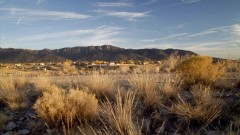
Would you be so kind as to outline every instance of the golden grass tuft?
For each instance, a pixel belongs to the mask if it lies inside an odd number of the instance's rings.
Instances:
[[[93,94],[89,94],[88,92],[83,90],[81,91],[77,89],[71,89],[67,92],[60,88],[54,85],[47,90],[43,92],[43,96],[39,98],[36,102],[34,106],[34,108],[41,118],[43,118],[48,124],[52,124],[56,126],[59,125],[64,125],[68,127],[72,127],[75,122],[82,122],[90,120],[97,116],[98,102],[98,101]]]
[[[127,135],[125,134],[132,135],[136,135],[140,133],[140,132],[134,124],[133,119],[133,113],[136,105],[135,98],[135,93],[131,93],[129,92],[123,96],[122,95],[119,90],[116,96],[116,102],[112,104],[109,100],[101,105],[101,111],[100,115],[104,124],[105,124],[105,129],[103,130],[107,133],[114,133],[122,135]]]
[[[35,77],[33,80],[34,85],[35,87],[35,91],[38,93],[42,93],[44,91],[53,84],[53,83],[50,78],[51,77],[40,76],[39,77]]]
[[[222,101],[213,97],[212,96],[212,89],[211,91],[210,87],[206,87],[201,85],[197,85],[192,87],[193,101],[191,102],[193,103],[184,101],[184,100],[180,95],[178,103],[172,104],[172,105],[169,110],[170,110],[170,112],[174,113],[179,116],[183,118],[187,121],[189,122],[193,120],[195,120],[204,124],[204,125],[208,125],[208,124],[219,116],[222,109]]]
[[[202,83],[206,85],[210,85],[212,84],[219,78],[223,75],[225,74],[225,69],[222,63],[216,63],[214,64],[212,59],[211,57],[203,56],[194,56],[184,61],[179,65],[178,69],[181,73],[183,76],[184,81],[185,79],[186,84],[190,84],[190,85],[198,83]]]
[[[94,75],[87,76],[87,77],[83,79],[83,83],[89,88],[89,91],[97,95],[97,97],[101,98],[106,96],[106,97],[110,98],[108,97],[114,97],[114,95],[116,91],[114,90],[114,86],[116,81],[115,78],[112,77],[114,76],[106,75],[92,74]]]
[[[139,96],[143,101],[146,106],[151,106],[155,104],[159,99],[159,87],[157,82],[155,78],[148,74],[132,74],[128,80],[133,87],[135,91],[136,89],[137,96]]]
[[[28,101],[27,96],[27,92],[25,88],[25,86],[26,82],[25,82],[24,78],[18,78],[14,79],[10,77],[6,77],[4,78],[0,78],[0,102],[3,102],[8,105],[11,109],[19,109],[27,107],[27,103]]]

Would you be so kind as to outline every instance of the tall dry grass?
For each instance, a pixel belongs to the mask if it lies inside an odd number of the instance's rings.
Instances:
[[[49,125],[56,125],[54,126],[62,125],[66,126],[68,130],[69,129],[74,126],[74,123],[79,122],[89,121],[97,116],[98,106],[98,101],[93,94],[89,94],[87,91],[75,89],[71,89],[67,92],[64,90],[54,85],[53,85],[43,92],[43,96],[39,98],[36,102],[34,106],[34,108],[40,117],[46,121]]]
[[[34,83],[35,90],[34,88],[35,94],[40,95],[41,95],[43,91],[47,90],[47,88],[48,88],[52,85],[54,84],[52,80],[51,81],[50,77],[42,76],[37,76],[39,77],[34,77],[32,80],[33,85]]]
[[[120,92],[119,90],[118,92],[115,98],[116,98],[116,102],[115,103],[111,103],[108,99],[107,102],[102,103],[101,107],[101,111],[100,116],[105,126],[104,131],[104,133],[108,134],[133,135],[137,135],[141,132],[137,126],[135,125],[133,115],[136,106],[135,97],[135,93],[131,93],[129,92],[123,96]]]
[[[222,108],[222,104],[223,102],[219,99],[214,98],[212,95],[213,93],[210,87],[208,87],[200,85],[197,85],[192,87],[193,100],[189,102],[185,101],[182,96],[179,96],[179,101],[171,106],[169,109],[170,111],[171,112],[175,114],[189,122],[194,121],[194,120],[197,121],[205,126],[212,122],[215,119],[220,115]]]
[[[104,75],[95,74],[88,76],[82,80],[85,85],[89,88],[89,91],[95,94],[96,94],[97,97],[101,98],[105,98],[105,96],[109,98],[114,97],[114,96],[116,92],[114,88],[115,87],[116,79],[112,76],[108,75]]]
[[[184,79],[186,84],[193,85],[191,84],[201,83],[206,85],[210,85],[212,84],[219,78],[223,75],[225,74],[225,69],[222,63],[213,63],[213,61],[211,57],[203,56],[194,56],[184,61],[179,65],[178,69],[181,73],[183,78]]]
[[[240,118],[239,117],[235,117],[237,118],[233,118],[235,119],[229,123],[231,124],[225,129],[225,134],[230,135],[239,135],[240,133]]]
[[[26,82],[25,78],[22,77],[13,79],[12,77],[1,77],[0,80],[0,102],[2,102],[6,104],[12,109],[19,109],[27,107],[28,103],[27,90],[25,88]]]
[[[129,78],[128,80],[129,82],[133,87],[133,88],[136,92],[138,97],[140,97],[143,101],[146,106],[152,106],[156,104],[160,99],[159,94],[159,86],[156,79],[152,75],[148,74],[132,74]]]

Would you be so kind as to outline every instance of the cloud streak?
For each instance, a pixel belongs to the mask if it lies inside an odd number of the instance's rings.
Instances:
[[[18,22],[20,18],[22,22],[23,21],[30,21],[47,20],[80,20],[90,18],[91,16],[78,13],[74,12],[62,12],[58,11],[40,10],[36,10],[21,8],[0,8],[0,11],[5,13],[5,15],[2,15],[1,18],[6,21],[8,20],[17,19],[16,23],[17,22]],[[21,19],[22,17],[24,19]]]
[[[26,37],[19,38],[18,40],[23,41],[36,41],[52,39],[64,38],[71,37],[69,38],[78,36],[79,37],[83,36],[94,37],[94,39],[98,39],[99,40],[104,39],[110,37],[114,36],[112,35],[120,34],[122,29],[124,28],[119,27],[109,26],[103,25],[105,26],[100,26],[94,29],[84,29],[68,31],[52,33],[41,34],[35,35],[30,36]]]
[[[180,0],[183,2],[188,4],[189,3],[194,3],[202,1],[203,0]]]
[[[102,14],[105,16],[110,16],[114,17],[123,18],[129,21],[136,21],[141,18],[145,18],[145,17],[149,16],[149,12],[151,11],[141,12],[127,12],[125,11],[121,12],[117,11],[101,10],[95,10],[94,12]]]
[[[47,0],[38,0],[36,3],[37,5],[46,1]]]
[[[130,3],[116,2],[98,2],[94,5],[100,7],[129,7],[133,5]]]

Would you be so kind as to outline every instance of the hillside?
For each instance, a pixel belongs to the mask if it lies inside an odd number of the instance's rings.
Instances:
[[[0,62],[59,62],[64,61],[67,59],[74,60],[72,61],[81,60],[88,60],[86,61],[99,60],[110,61],[127,60],[131,59],[138,60],[161,60],[166,58],[173,54],[180,55],[178,56],[193,55],[197,55],[196,53],[189,51],[174,49],[168,49],[164,50],[158,49],[125,49],[110,45],[104,45],[102,46],[93,46],[81,47],[65,48],[50,50],[51,49],[35,50],[24,49],[4,48],[0,48]]]

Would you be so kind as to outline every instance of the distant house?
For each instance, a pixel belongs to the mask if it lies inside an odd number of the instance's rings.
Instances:
[[[149,64],[149,62],[143,62],[143,65],[145,65]]]
[[[90,65],[97,65],[95,64],[97,63],[94,62],[90,63]]]
[[[115,62],[110,62],[109,65],[111,66],[115,66],[116,65]]]
[[[46,63],[41,63],[38,65],[44,66],[45,64]]]
[[[16,67],[20,67],[22,65],[20,64],[15,64]]]

